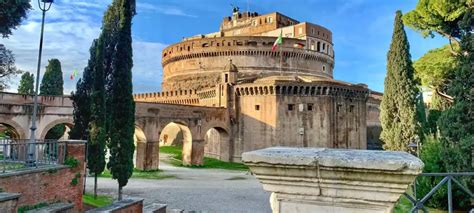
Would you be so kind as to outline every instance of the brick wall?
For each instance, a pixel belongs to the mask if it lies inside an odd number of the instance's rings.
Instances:
[[[67,156],[73,157],[79,161],[79,165],[73,169],[66,166],[59,165],[46,168],[40,168],[6,173],[4,174],[0,174],[0,187],[6,192],[11,192],[20,193],[21,195],[18,202],[18,206],[33,205],[43,202],[62,202],[73,203],[77,211],[82,211],[82,206],[83,180],[85,164],[85,143],[81,141],[67,141]],[[71,181],[76,177],[76,174],[80,174],[76,185],[71,185]]]

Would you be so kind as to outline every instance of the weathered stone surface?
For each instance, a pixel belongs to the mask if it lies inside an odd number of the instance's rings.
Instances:
[[[87,213],[139,213],[143,212],[143,200],[145,199],[139,198],[133,198],[129,197],[120,201],[117,201],[112,204],[108,206],[103,207],[94,209],[87,211]]]
[[[16,213],[17,211],[18,204],[18,200],[21,194],[17,193],[12,193],[0,192],[0,212],[5,213]]]
[[[407,187],[422,170],[423,164],[419,159],[407,153],[402,152],[355,150],[347,150],[320,148],[294,148],[277,147],[243,153],[243,160],[262,183],[265,190],[273,192],[270,200],[274,212],[390,212],[402,193],[406,191]]]

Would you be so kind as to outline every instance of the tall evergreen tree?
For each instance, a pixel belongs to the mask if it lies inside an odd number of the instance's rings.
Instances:
[[[409,45],[402,21],[402,12],[397,10],[394,25],[394,30],[390,49],[388,53],[387,74],[385,80],[385,86],[381,106],[381,117],[382,129],[381,138],[384,143],[384,149],[393,150],[408,151],[408,144],[415,139],[419,131],[419,125],[416,119],[416,96],[418,92],[413,75],[414,71],[409,50]]]
[[[131,70],[133,65],[132,54],[132,42],[131,31],[132,19],[135,14],[135,0],[114,0],[112,8],[116,10],[115,15],[119,15],[115,17],[106,16],[106,22],[118,23],[116,30],[112,32],[117,34],[115,38],[111,43],[115,50],[113,54],[110,67],[111,71],[107,77],[109,88],[110,105],[108,112],[110,112],[109,131],[109,144],[110,156],[107,168],[111,171],[113,179],[117,179],[119,187],[119,200],[122,200],[122,189],[127,183],[132,174],[133,170],[134,137],[134,122],[135,104],[133,100],[132,89],[132,75]]]
[[[29,95],[33,95],[34,93],[34,75],[28,72],[25,72],[21,77],[20,83],[18,89],[18,93],[23,94]]]
[[[54,95],[56,96],[63,95],[63,76],[61,68],[61,62],[57,59],[50,59],[40,85],[40,95]],[[46,134],[46,139],[58,139],[63,136],[66,129],[64,124],[58,124],[48,131],[47,136]]]
[[[40,95],[63,95],[63,74],[61,68],[61,64],[59,60],[57,59],[51,59],[48,64],[40,85]]]
[[[91,116],[91,121],[89,127],[90,131],[89,146],[89,158],[88,160],[90,172],[94,174],[94,199],[97,195],[97,176],[103,172],[105,168],[106,135],[105,118],[106,120],[105,112],[105,82],[103,57],[104,47],[103,37],[101,36],[95,45],[96,47],[95,56],[95,63],[93,75],[93,84],[91,96],[91,107],[92,111]]]

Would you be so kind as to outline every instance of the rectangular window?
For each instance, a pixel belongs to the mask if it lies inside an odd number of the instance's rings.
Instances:
[[[225,74],[225,83],[228,83],[228,74]]]
[[[354,105],[350,105],[350,107],[349,111],[352,112],[354,111],[355,106]]]
[[[288,104],[288,111],[293,111],[294,110],[294,106],[296,105],[293,104]]]
[[[313,104],[308,104],[307,107],[308,112],[309,111],[313,111]]]
[[[255,105],[255,110],[258,111],[260,110],[260,105]]]

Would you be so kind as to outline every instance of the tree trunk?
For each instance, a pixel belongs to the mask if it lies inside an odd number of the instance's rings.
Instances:
[[[123,187],[119,186],[118,193],[118,200],[121,201],[122,199],[122,188]]]
[[[97,199],[97,173],[94,173],[94,199]]]

